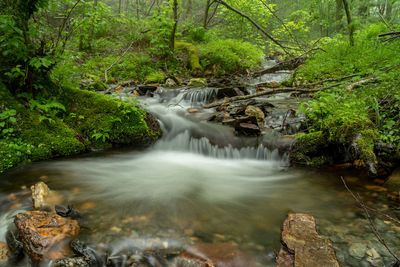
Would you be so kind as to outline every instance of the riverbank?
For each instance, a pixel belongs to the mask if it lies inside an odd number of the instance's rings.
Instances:
[[[134,103],[128,103],[108,97],[86,91],[64,88],[59,90],[54,84],[52,89],[53,95],[46,98],[23,95],[19,97],[13,96],[4,85],[0,85],[0,96],[1,100],[0,113],[1,124],[0,153],[0,174],[22,163],[74,155],[86,152],[93,148],[99,149],[119,145],[129,145],[144,146],[155,142],[161,135],[161,131],[155,119],[138,105]]]

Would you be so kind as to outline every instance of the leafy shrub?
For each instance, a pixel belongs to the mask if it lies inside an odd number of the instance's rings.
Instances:
[[[257,67],[262,61],[263,56],[263,52],[258,48],[256,46],[249,43],[238,40],[232,39],[228,39],[224,40],[220,39],[221,40],[212,41],[199,47],[200,52],[201,56],[201,63],[205,68],[209,68],[213,66],[219,67],[220,72],[241,71],[247,69],[251,69]]]

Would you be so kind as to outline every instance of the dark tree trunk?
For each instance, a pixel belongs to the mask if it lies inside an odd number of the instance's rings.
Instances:
[[[91,24],[89,36],[89,41],[88,39],[89,45],[88,43],[89,47],[90,48],[91,48],[92,40],[93,42],[94,32],[94,19],[93,17]],[[94,0],[93,5],[94,11],[95,13],[97,8],[98,2],[98,0]]]
[[[209,11],[211,4],[211,0],[207,0],[205,11],[204,16],[203,26],[206,30],[207,29],[208,23],[208,17]]]
[[[350,8],[347,0],[342,0],[343,2],[344,7],[347,19],[348,28],[349,32],[349,37],[350,45],[353,46],[354,46],[354,29],[352,23],[352,19],[350,11]]]
[[[337,27],[337,31],[340,31],[342,28],[342,23],[341,23],[343,16],[343,4],[342,0],[336,0],[336,19]]]
[[[175,42],[176,32],[178,24],[178,0],[174,0],[173,3],[173,15],[174,23],[171,35],[170,45],[170,49],[172,53],[173,52],[175,47]]]
[[[122,0],[119,0],[118,13],[119,14],[121,14],[121,12]]]

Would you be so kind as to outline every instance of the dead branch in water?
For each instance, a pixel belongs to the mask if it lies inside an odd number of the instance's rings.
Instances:
[[[228,103],[233,102],[250,99],[252,98],[281,93],[295,92],[308,94],[309,93],[313,93],[324,90],[332,88],[340,85],[343,84],[342,82],[331,85],[315,89],[306,89],[297,87],[295,88],[282,88],[272,89],[268,91],[260,92],[255,94],[242,96],[237,96],[229,98],[224,99],[224,100],[206,105],[203,108],[207,109],[219,106]]]
[[[300,65],[304,63],[306,59],[306,56],[299,56],[301,57],[296,57],[279,63],[269,68],[259,71],[253,73],[253,76],[256,77],[266,74],[272,73],[282,70],[295,69]]]
[[[370,215],[368,211],[369,208],[363,203],[359,194],[355,195],[348,186],[346,182],[342,176],[341,179],[346,189],[356,201],[364,211],[372,230],[374,234],[382,245],[386,248],[389,253],[397,260],[397,264],[400,264],[400,260],[398,256],[391,250],[384,239],[383,239],[378,230],[374,224]]]

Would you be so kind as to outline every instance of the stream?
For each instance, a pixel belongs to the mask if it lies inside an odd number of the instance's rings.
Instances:
[[[153,146],[144,150],[124,148],[92,153],[77,157],[34,163],[12,170],[0,177],[0,241],[5,241],[6,232],[16,213],[32,209],[29,186],[43,180],[53,190],[58,191],[63,204],[70,204],[82,213],[80,223],[83,229],[79,238],[100,255],[107,254],[109,266],[168,266],[174,262],[174,256],[196,244],[211,243],[217,247],[225,242],[234,244],[257,266],[275,266],[275,253],[280,249],[280,234],[282,223],[289,211],[311,213],[317,220],[319,233],[333,241],[338,260],[344,266],[390,266],[394,261],[372,232],[365,217],[342,184],[339,176],[344,176],[351,187],[377,208],[385,207],[393,200],[387,199],[387,195],[364,189],[368,183],[362,181],[357,172],[348,172],[289,168],[288,156],[271,146],[280,135],[273,132],[261,137],[237,137],[231,127],[206,121],[214,110],[207,110],[192,114],[186,110],[207,104],[216,93],[216,89],[207,88],[177,89],[161,89],[152,97],[138,97],[141,104],[159,119],[165,135]],[[397,252],[400,248],[399,230],[383,220],[375,218],[375,222],[387,241]],[[288,74],[271,74],[263,80],[284,80]],[[289,102],[287,94],[268,98],[272,102]],[[379,256],[369,256],[372,248]],[[19,266],[27,266],[25,258]],[[135,265],[138,261],[145,265]]]

